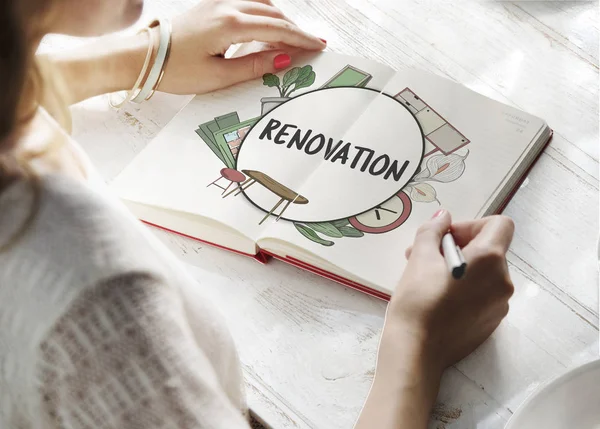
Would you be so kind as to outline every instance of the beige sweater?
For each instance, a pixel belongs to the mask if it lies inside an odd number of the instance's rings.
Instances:
[[[25,234],[6,251],[0,253],[0,429],[107,428],[178,428],[247,428],[240,367],[233,343],[220,316],[202,295],[200,286],[190,278],[172,255],[101,186],[93,186],[58,176],[45,176],[42,181],[41,205]],[[0,244],[4,243],[25,218],[31,207],[31,193],[26,182],[18,182],[0,194]]]

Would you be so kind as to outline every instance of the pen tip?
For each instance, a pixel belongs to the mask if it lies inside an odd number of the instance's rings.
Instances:
[[[460,279],[463,277],[466,270],[466,263],[462,263],[461,265],[452,269],[452,275],[454,279]]]

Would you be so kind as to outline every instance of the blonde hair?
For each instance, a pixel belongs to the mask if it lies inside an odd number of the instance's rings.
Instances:
[[[32,170],[30,164],[33,159],[46,153],[57,145],[50,143],[44,151],[24,153],[14,150],[24,130],[35,116],[41,105],[66,129],[70,131],[71,119],[65,100],[64,84],[49,62],[35,57],[37,45],[46,32],[47,24],[51,18],[51,0],[5,0],[0,2],[0,195],[14,180],[23,179],[29,182],[34,193],[33,204],[30,214],[16,234],[6,243],[0,243],[0,251],[5,249],[24,233],[36,214],[39,203],[39,179]]]

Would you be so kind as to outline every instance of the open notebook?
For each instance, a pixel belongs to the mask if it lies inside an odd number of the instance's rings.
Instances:
[[[485,97],[449,80],[419,71],[398,72],[369,60],[323,52],[295,59],[295,67],[281,73],[194,98],[110,185],[137,217],[148,223],[265,261],[268,254],[381,298],[389,296],[403,273],[405,248],[411,244],[417,227],[441,207],[448,209],[456,220],[472,219],[500,212],[553,133],[543,120]]]

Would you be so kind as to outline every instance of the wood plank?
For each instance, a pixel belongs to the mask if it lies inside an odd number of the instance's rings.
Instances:
[[[598,189],[544,153],[532,170],[528,178],[528,184],[520,189],[504,212],[514,218],[517,226],[509,260],[517,265],[538,283],[550,289],[574,309],[581,307],[580,314],[593,324],[598,325],[598,274],[597,270],[598,214]]]
[[[284,400],[257,376],[250,366],[244,364],[243,368],[246,388],[247,402],[255,418],[264,425],[274,428],[281,429],[311,429],[311,424],[289,407]]]
[[[398,69],[413,67],[424,69],[453,79],[485,95],[513,105],[543,118],[567,141],[595,161],[596,168],[590,168],[590,174],[597,174],[598,148],[596,137],[598,133],[598,69],[562,45],[552,44],[533,24],[520,20],[500,2],[469,2],[467,7],[457,7],[454,1],[438,1],[433,3],[425,0],[402,2],[379,0],[359,1],[347,0],[344,13],[339,13],[340,2],[329,0],[314,4],[314,10],[305,11],[304,0],[290,0],[280,5],[293,17],[306,24],[311,30],[324,32],[332,50],[374,59]],[[335,33],[329,33],[325,28],[340,29]]]
[[[282,401],[293,422],[303,422],[311,427],[336,428],[350,427],[359,412],[373,374],[378,339],[384,316],[385,303],[281,263],[275,261],[263,267],[252,260],[221,251],[191,240],[180,239],[160,231],[154,232],[174,250],[183,254],[189,270],[205,291],[221,308],[234,335],[247,374],[269,387],[267,392]],[[443,385],[439,401],[445,409],[461,408],[462,415],[456,421],[457,427],[466,428],[469,421],[490,422],[488,427],[500,429],[523,398],[542,382],[567,368],[592,359],[598,351],[598,331],[596,326],[584,320],[553,295],[530,279],[517,267],[511,266],[511,272],[516,288],[509,315],[498,331],[477,351],[445,376],[450,385]]]
[[[502,406],[481,387],[455,368],[451,368],[444,373],[436,404],[429,425],[429,429],[476,429],[480,427],[488,429],[502,429],[512,414],[509,410]]]
[[[106,181],[110,181],[120,173],[133,159],[159,132],[191,98],[191,96],[180,96],[162,93],[156,93],[152,99],[141,105],[130,104],[117,112],[108,105],[108,96],[104,95],[90,99],[76,105],[71,108],[73,119],[73,136],[82,146],[93,161],[96,167]]]
[[[511,310],[508,316],[491,338],[471,355],[457,365],[458,369],[471,379],[476,381],[484,390],[510,411],[514,411],[523,400],[541,383],[573,366],[577,366],[595,358],[598,350],[598,328],[584,321],[549,293],[530,280],[518,269],[511,267],[511,275],[516,287],[515,295],[511,301]]]
[[[567,47],[583,59],[598,67],[599,59],[600,10],[597,1],[536,1],[506,2],[505,6],[524,20],[528,20],[541,31],[551,40]]]

